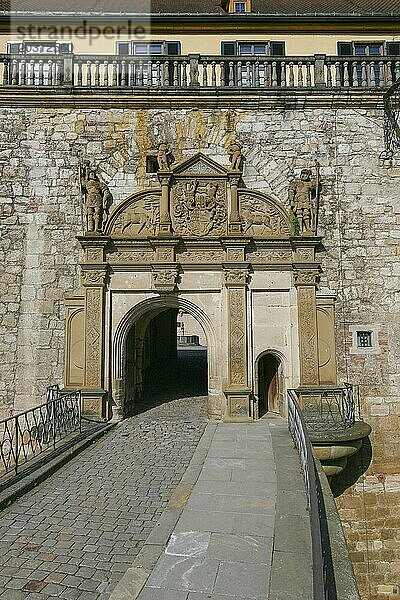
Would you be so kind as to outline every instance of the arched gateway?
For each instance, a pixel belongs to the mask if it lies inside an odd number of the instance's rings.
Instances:
[[[157,322],[159,327],[175,327],[176,341],[176,314],[181,310],[195,319],[204,333],[208,352],[208,415],[213,418],[235,421],[253,420],[268,408],[285,412],[283,386],[316,386],[330,378],[334,384],[335,370],[319,353],[318,338],[333,346],[333,324],[325,316],[332,314],[332,299],[315,295],[320,266],[314,252],[320,241],[313,228],[300,232],[298,219],[280,203],[260,192],[243,187],[237,156],[228,169],[200,153],[170,169],[158,172],[160,187],[135,194],[115,207],[100,233],[90,231],[78,238],[85,252],[85,260],[81,263],[82,289],[66,298],[67,319],[66,323],[65,388],[82,387],[85,414],[122,419],[142,397],[144,365],[149,324]],[[264,395],[264,405],[260,404],[260,393]]]

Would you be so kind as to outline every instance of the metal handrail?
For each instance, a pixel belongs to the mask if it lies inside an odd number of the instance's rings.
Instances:
[[[332,388],[300,388],[298,391],[300,404],[302,409],[303,417],[308,428],[313,431],[322,431],[346,429],[351,427],[355,424],[356,420],[361,420],[359,402],[355,402],[355,386],[345,382],[342,387]]]
[[[287,394],[288,400],[288,426],[298,452],[305,484],[307,499],[307,506],[310,517],[313,570],[313,600],[337,600],[337,596],[330,545],[329,536],[327,529],[325,507],[319,478],[314,459],[312,447],[303,415],[299,405],[297,395],[294,390],[288,390]]]
[[[82,430],[81,391],[74,391],[66,393],[61,393],[58,386],[50,386],[47,390],[47,401],[43,404],[8,418],[0,421],[0,479],[11,472],[18,474],[20,467],[50,448],[56,449],[57,443],[73,432]]]

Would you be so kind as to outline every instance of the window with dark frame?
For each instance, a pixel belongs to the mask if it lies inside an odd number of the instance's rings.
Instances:
[[[371,348],[372,346],[372,331],[358,331],[356,332],[357,340],[357,347],[360,348]]]

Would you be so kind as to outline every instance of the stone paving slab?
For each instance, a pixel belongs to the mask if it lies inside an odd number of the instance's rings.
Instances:
[[[165,548],[137,600],[168,600],[172,598],[188,600],[269,600],[291,599],[293,593],[303,600],[311,600],[312,580],[309,516],[306,509],[306,497],[297,455],[283,419],[271,417],[250,425],[236,424],[218,424],[202,467],[189,499],[180,516]]]

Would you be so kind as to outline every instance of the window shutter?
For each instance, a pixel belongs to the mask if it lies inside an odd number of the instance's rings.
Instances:
[[[400,54],[400,43],[398,42],[387,42],[386,47],[386,51],[387,55],[392,56],[399,56]]]
[[[222,56],[235,56],[236,54],[236,43],[234,42],[222,42],[221,45],[221,52]]]
[[[170,56],[177,56],[181,54],[181,46],[180,42],[166,42],[165,46],[166,48],[166,54]]]
[[[117,54],[120,56],[126,56],[131,54],[131,43],[129,42],[117,42]]]
[[[285,56],[285,43],[283,42],[272,42],[270,43],[271,55],[274,56]]]
[[[341,56],[346,56],[353,55],[354,53],[353,48],[353,44],[350,42],[338,42],[338,55]]]

